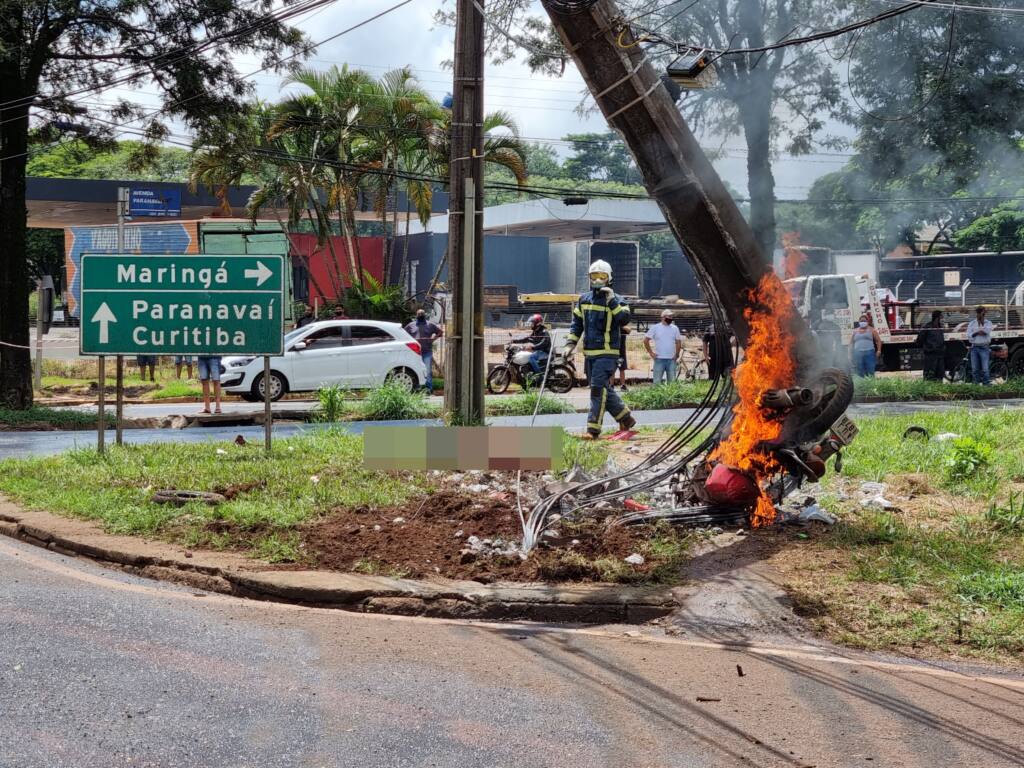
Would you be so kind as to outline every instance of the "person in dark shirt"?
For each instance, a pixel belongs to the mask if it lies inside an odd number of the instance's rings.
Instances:
[[[301,328],[311,323],[317,321],[312,307],[307,306],[305,313],[298,321],[296,324],[296,328]]]
[[[535,314],[530,318],[531,326],[531,335],[518,339],[513,339],[511,343],[520,344],[529,344],[533,347],[530,359],[530,366],[534,374],[540,375],[542,366],[546,361],[551,351],[551,338],[543,323],[543,317],[539,314]]]
[[[420,344],[421,358],[426,370],[426,387],[428,395],[432,394],[433,388],[432,368],[433,364],[433,342],[442,337],[443,331],[441,327],[427,319],[425,310],[421,308],[416,311],[415,320],[406,325],[405,330]]]
[[[938,381],[943,380],[945,373],[945,340],[943,324],[943,314],[941,310],[934,310],[931,316],[931,320],[919,333],[915,342],[922,349],[924,357],[924,366],[923,375],[925,380]]]
[[[734,365],[731,347],[728,334],[723,334],[721,339],[712,325],[703,336],[703,352],[708,365],[708,371],[709,379],[714,379],[727,373]]]

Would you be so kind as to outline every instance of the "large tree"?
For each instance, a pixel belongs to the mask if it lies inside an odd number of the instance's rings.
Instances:
[[[807,45],[758,53],[727,53],[714,59],[719,84],[705,90],[685,91],[680,105],[691,126],[704,138],[724,141],[739,134],[746,144],[750,223],[762,247],[769,256],[777,244],[773,160],[777,153],[805,154],[820,146],[839,146],[843,142],[825,131],[827,116],[841,117],[844,112],[842,94],[834,63],[820,46]],[[810,22],[817,28],[827,27],[850,8],[839,9],[824,0],[718,0],[714,2],[665,3],[661,8],[650,0],[618,0],[625,19],[631,20],[639,37],[646,28],[686,45],[705,45],[721,51],[762,47],[792,36]],[[556,74],[564,69],[566,55],[545,20],[536,15],[532,0],[494,0],[487,5],[490,20],[488,48],[494,62],[502,62],[522,52],[533,69]],[[666,46],[652,46],[649,53],[667,65],[675,56]],[[438,14],[438,21],[451,24],[454,16],[447,9]]]
[[[29,271],[26,256],[26,165],[33,148],[30,140],[52,145],[64,141],[66,129],[110,137],[115,130],[110,124],[134,118],[153,142],[165,134],[164,120],[175,116],[191,126],[231,111],[250,86],[232,66],[232,55],[243,52],[261,57],[271,67],[282,54],[303,51],[303,36],[284,22],[280,11],[269,16],[274,0],[227,4],[221,0],[146,1],[127,0],[0,0],[0,278],[0,402],[16,408],[28,408],[32,401],[31,368],[28,346],[28,309]],[[159,113],[124,100],[106,112],[96,110],[95,92],[111,85],[124,86],[151,83],[163,96]]]
[[[956,12],[946,7],[921,9],[866,29],[850,48],[849,77],[854,122],[859,132],[854,145],[859,154],[844,170],[850,178],[846,185],[860,189],[864,198],[894,201],[877,207],[873,214],[888,246],[901,242],[915,247],[915,232],[924,224],[939,226],[938,239],[952,245],[958,230],[996,207],[1000,201],[979,198],[1018,195],[1024,184],[1024,151],[1020,148],[1024,129],[1024,112],[1019,107],[1024,94],[1024,39],[1017,26],[998,13]],[[995,247],[1005,239],[1006,215],[990,223],[995,240],[987,245]],[[982,227],[962,244],[982,245]],[[870,5],[857,0],[852,6],[861,13]],[[997,0],[990,5],[1015,7],[1013,3]]]

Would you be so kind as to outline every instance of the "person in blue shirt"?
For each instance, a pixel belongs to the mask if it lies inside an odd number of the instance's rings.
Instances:
[[[535,376],[540,376],[551,351],[551,338],[543,323],[543,317],[539,314],[535,314],[530,317],[531,329],[531,334],[525,337],[511,340],[513,344],[529,344],[531,348],[530,365],[532,371]]]
[[[617,295],[611,286],[612,269],[606,261],[596,260],[589,268],[591,289],[581,295],[573,309],[572,324],[564,351],[567,358],[572,355],[578,342],[582,340],[586,374],[590,384],[590,404],[585,439],[596,440],[600,435],[606,409],[618,423],[621,431],[631,430],[636,423],[629,410],[612,387],[612,380],[618,364],[621,330],[630,320],[630,310],[623,297]]]

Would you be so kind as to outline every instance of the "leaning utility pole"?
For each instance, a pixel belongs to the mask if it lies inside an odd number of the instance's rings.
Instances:
[[[482,166],[483,142],[484,0],[457,0],[451,135],[448,259],[452,310],[447,336],[445,370],[445,410],[451,420],[459,424],[482,423],[484,415],[484,324],[482,308],[483,282],[483,189]]]
[[[644,50],[614,0],[542,0],[551,20],[609,125],[621,135],[635,159],[649,194],[657,201],[673,233],[696,272],[706,293],[721,302],[733,331],[745,347],[749,332],[745,311],[750,305],[749,292],[756,289],[763,275],[772,270],[770,255],[763,253],[753,233],[681,115],[658,73],[647,59]],[[804,322],[796,316],[793,331],[800,344],[800,360],[812,359],[813,342]]]

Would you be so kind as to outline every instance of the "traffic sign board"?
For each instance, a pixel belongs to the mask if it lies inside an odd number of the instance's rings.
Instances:
[[[81,259],[81,353],[89,355],[176,354],[228,355],[233,354],[277,355],[283,352],[284,282],[285,257],[278,255],[188,255],[84,254]]]
[[[179,189],[130,188],[127,215],[134,217],[176,217],[181,216],[181,193]]]

